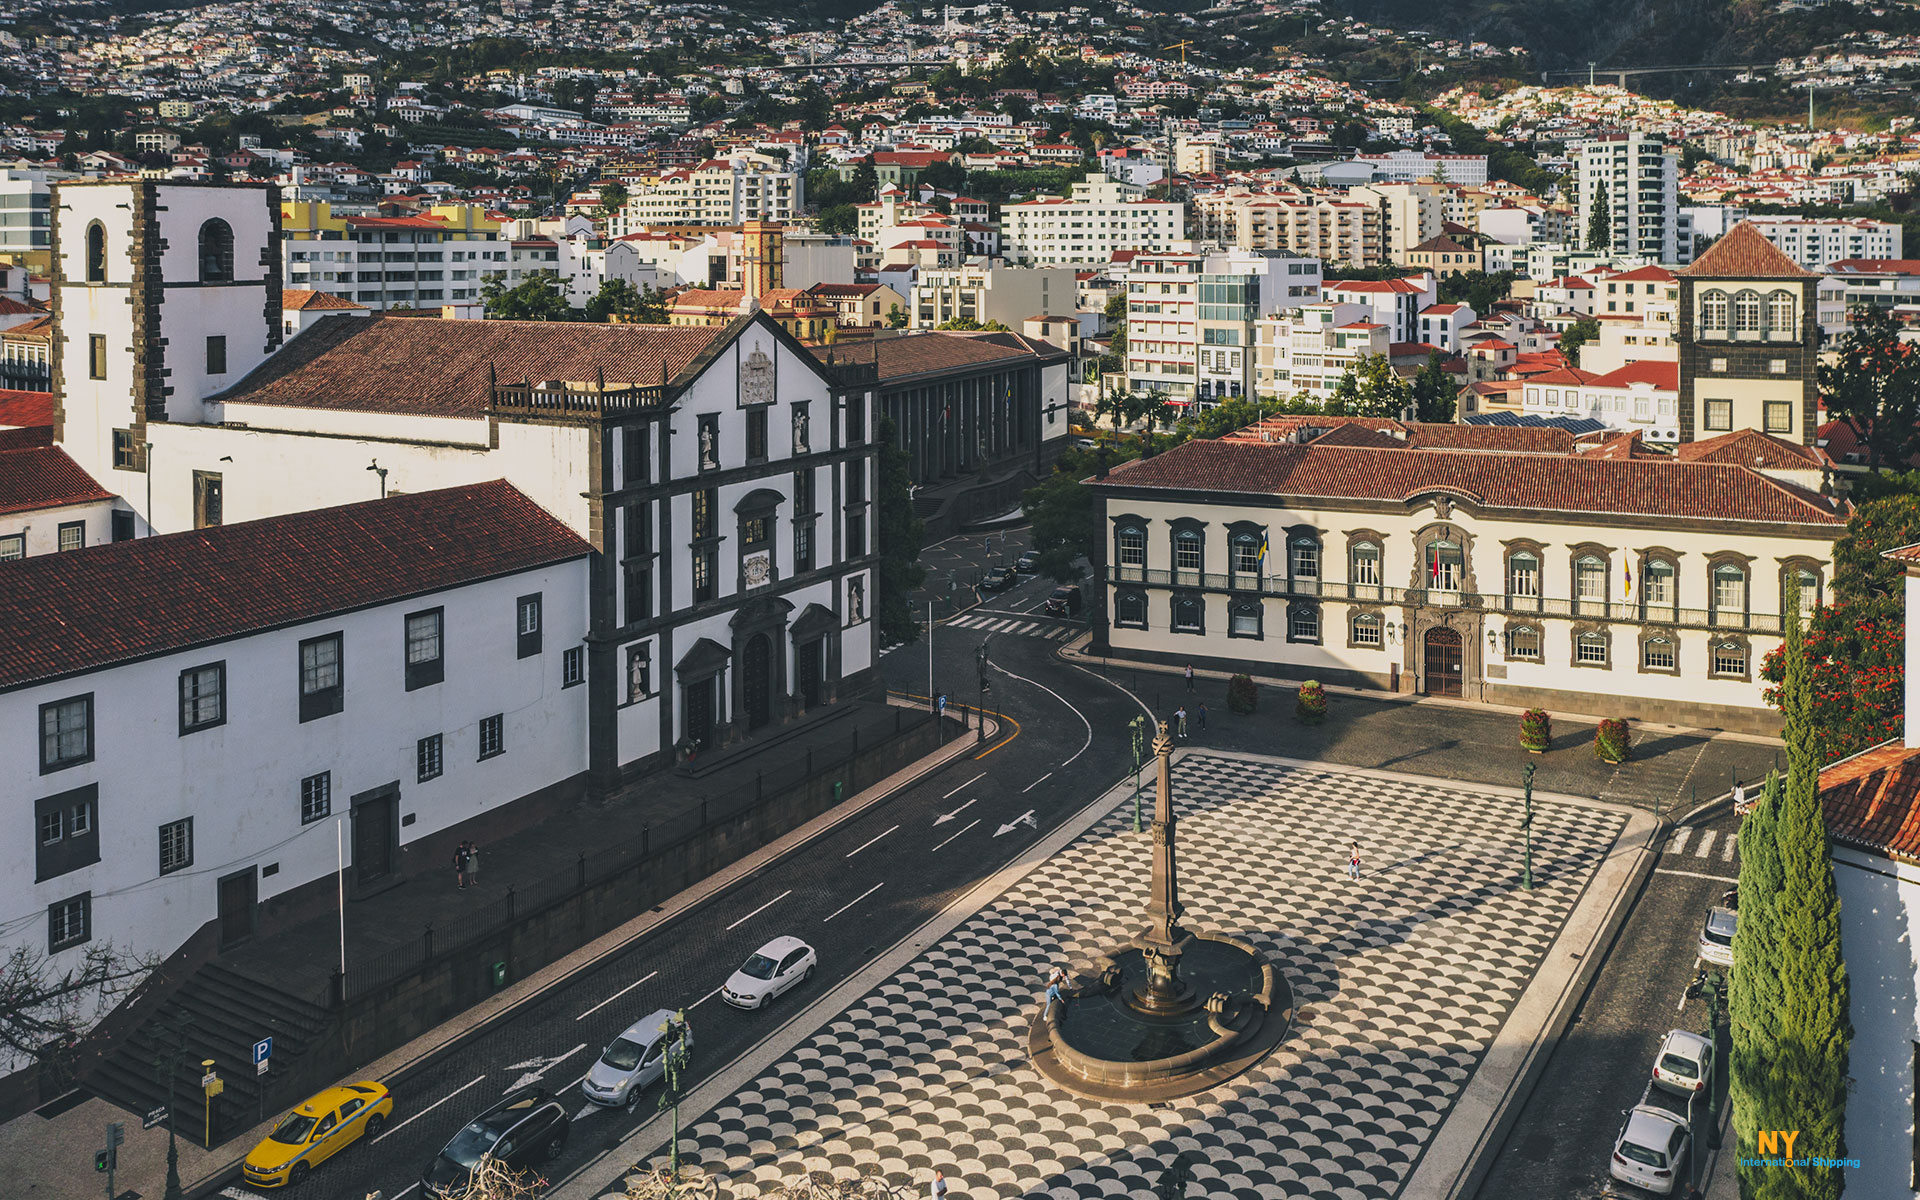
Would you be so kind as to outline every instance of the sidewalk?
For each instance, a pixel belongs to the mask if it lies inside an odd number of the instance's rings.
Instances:
[[[511,884],[574,868],[582,851],[633,835],[650,820],[655,838],[670,837],[699,820],[699,805],[706,800],[715,816],[753,798],[754,772],[803,759],[807,746],[840,745],[859,727],[864,745],[892,732],[896,709],[912,714],[913,706],[859,702],[855,710],[759,754],[716,755],[715,769],[694,779],[669,771],[651,776],[606,802],[574,805],[511,837],[512,855],[484,845],[486,891],[458,891],[451,870],[421,878],[348,906],[348,967],[386,946],[412,940],[430,919],[443,928],[471,905],[486,903]],[[506,988],[432,1031],[345,1077],[380,1079],[389,1082],[633,940],[957,757],[977,750],[972,735],[956,738],[800,827],[633,920]],[[164,1194],[168,1134],[164,1126],[144,1131],[138,1116],[99,1099],[73,1096],[0,1125],[0,1161],[9,1164],[7,1195],[35,1200],[99,1200],[106,1179],[93,1171],[93,1152],[103,1145],[108,1122],[125,1126],[115,1190],[123,1197],[131,1190],[154,1200]],[[222,960],[291,991],[285,972],[306,983],[329,978],[337,954],[338,918],[330,914],[235,951]],[[239,1161],[271,1127],[266,1124],[207,1150],[183,1137],[178,1143],[179,1175],[189,1195],[204,1195],[237,1172]]]
[[[1634,725],[1632,752],[1618,767],[1600,760],[1592,749],[1594,718],[1555,712],[1551,749],[1531,756],[1518,745],[1518,708],[1330,686],[1327,716],[1320,725],[1304,725],[1293,718],[1294,694],[1301,681],[1260,676],[1259,710],[1246,716],[1230,712],[1226,703],[1227,672],[1195,669],[1194,692],[1187,693],[1181,668],[1087,656],[1084,637],[1058,651],[1062,659],[1125,688],[1160,719],[1170,722],[1183,703],[1189,711],[1189,745],[1265,753],[1380,770],[1395,770],[1465,782],[1519,786],[1526,766],[1535,767],[1535,789],[1634,805],[1671,819],[1728,793],[1735,779],[1752,784],[1774,766],[1781,743],[1773,739],[1648,723]],[[1197,710],[1205,703],[1208,727],[1202,728]]]

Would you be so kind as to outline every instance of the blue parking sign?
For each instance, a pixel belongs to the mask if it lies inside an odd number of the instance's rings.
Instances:
[[[256,1067],[270,1059],[272,1048],[272,1038],[268,1037],[255,1042],[253,1049],[253,1061]]]

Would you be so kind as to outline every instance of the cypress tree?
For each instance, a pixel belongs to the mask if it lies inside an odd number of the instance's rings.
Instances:
[[[1753,1156],[1757,1130],[1791,1128],[1781,1125],[1780,1081],[1774,1070],[1779,1060],[1783,1006],[1776,951],[1776,910],[1782,885],[1782,870],[1776,843],[1776,828],[1785,790],[1781,777],[1775,771],[1768,776],[1762,795],[1739,830],[1739,917],[1734,938],[1729,1009],[1731,1027],[1730,1094],[1735,1140],[1741,1158]],[[1739,1169],[1741,1196],[1761,1197],[1780,1172],[1752,1166]]]
[[[1783,690],[1788,771],[1781,807],[1774,829],[1782,882],[1775,908],[1775,954],[1783,999],[1781,1053],[1776,1065],[1788,1122],[1775,1128],[1801,1130],[1795,1154],[1845,1158],[1844,1126],[1847,1066],[1851,1037],[1848,978],[1842,954],[1839,899],[1833,873],[1830,845],[1819,798],[1820,753],[1813,717],[1812,672],[1796,613],[1788,622]],[[1789,1173],[1797,1185],[1792,1194],[1810,1200],[1837,1200],[1845,1186],[1841,1170],[1807,1168]]]
[[[1607,184],[1603,181],[1596,181],[1595,189],[1590,207],[1587,235],[1587,250],[1607,253],[1613,249],[1613,235]]]

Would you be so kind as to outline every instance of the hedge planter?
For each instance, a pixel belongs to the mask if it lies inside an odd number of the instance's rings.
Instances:
[[[1520,729],[1520,743],[1522,748],[1534,753],[1544,753],[1551,745],[1551,717],[1545,710],[1530,709],[1522,714]]]
[[[1230,678],[1227,689],[1227,703],[1230,711],[1240,714],[1251,714],[1257,710],[1258,694],[1257,686],[1248,674],[1236,674]]]
[[[1628,756],[1631,746],[1631,735],[1629,725],[1625,719],[1604,719],[1597,728],[1594,745],[1596,756],[1603,761],[1616,765],[1624,761]]]
[[[1310,680],[1303,683],[1297,695],[1295,709],[1296,719],[1306,724],[1317,725],[1323,720],[1327,709],[1327,697],[1323,687],[1319,682]]]

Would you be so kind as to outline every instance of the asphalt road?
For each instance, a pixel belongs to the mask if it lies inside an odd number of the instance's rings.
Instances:
[[[1140,710],[1124,693],[1053,657],[1058,642],[1037,636],[941,626],[934,634],[934,669],[938,685],[971,702],[978,674],[977,648],[990,640],[991,707],[1008,717],[994,739],[527,1004],[474,1040],[393,1082],[395,1113],[379,1140],[351,1147],[318,1169],[301,1191],[307,1200],[359,1200],[378,1189],[386,1200],[418,1196],[421,1171],[465,1122],[515,1086],[537,1085],[565,1093],[575,1114],[568,1149],[546,1172],[556,1180],[606,1150],[652,1115],[659,1089],[649,1089],[631,1110],[601,1110],[582,1099],[576,1085],[605,1045],[634,1021],[659,1008],[687,1008],[696,1041],[690,1088],[749,1048],[793,1011],[851,975],[1114,783],[1129,746],[1124,723]],[[728,975],[765,941],[790,933],[814,945],[820,961],[814,977],[760,1012],[735,1011],[715,994]],[[896,648],[880,662],[893,688],[920,694],[926,685],[925,642]],[[1018,588],[993,598],[993,606],[1018,615],[1036,610],[1054,585],[1026,579]],[[1027,616],[1007,629],[1042,625],[1042,618]],[[228,1195],[252,1194],[237,1183]]]
[[[1655,1051],[1669,1029],[1707,1030],[1706,1003],[1684,997],[1696,967],[1696,940],[1708,908],[1717,903],[1738,876],[1737,819],[1725,811],[1713,819],[1673,830],[1645,889],[1504,1146],[1479,1194],[1480,1200],[1536,1200],[1540,1197],[1585,1200],[1603,1195],[1646,1196],[1645,1192],[1609,1180],[1608,1164],[1614,1140],[1626,1113],[1639,1099],[1649,1079]],[[1695,1171],[1706,1152],[1704,1119],[1696,1131]]]

